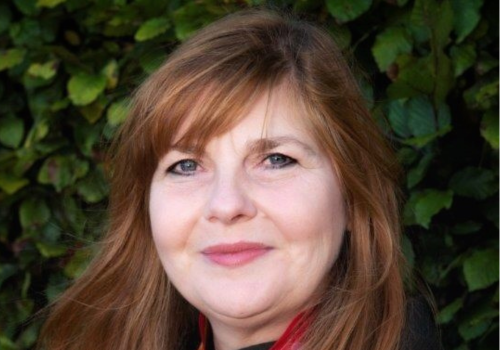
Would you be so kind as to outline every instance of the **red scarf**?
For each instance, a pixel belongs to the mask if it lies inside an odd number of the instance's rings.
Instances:
[[[282,335],[275,343],[270,350],[300,350],[300,342],[306,330],[308,323],[304,319],[306,313],[301,313],[295,317]],[[209,325],[208,321],[204,315],[200,314],[199,319],[199,328],[201,340],[201,343],[198,350],[205,350],[208,348],[206,347],[209,329]]]

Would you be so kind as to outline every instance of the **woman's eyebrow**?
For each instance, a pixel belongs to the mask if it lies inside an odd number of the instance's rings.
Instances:
[[[306,143],[300,140],[293,136],[286,136],[277,137],[261,138],[254,140],[248,141],[246,144],[246,148],[252,153],[263,153],[271,151],[274,149],[287,144],[292,144],[297,146],[301,148],[306,152],[313,156],[317,156],[317,151],[312,147]],[[186,154],[191,155],[195,155],[199,156],[204,154],[203,150],[200,150],[196,147],[192,145],[185,145],[181,143],[177,143],[179,144],[174,144],[170,147],[170,151],[175,151]]]
[[[312,155],[316,155],[317,153],[311,146],[296,138],[292,136],[279,136],[281,137],[263,138],[259,139],[248,142],[247,147],[251,152],[255,152],[259,153],[266,152],[270,151],[280,146],[287,144],[292,144],[296,145],[300,147],[308,153]]]
[[[179,143],[178,144],[174,144],[169,147],[169,151],[176,151],[184,154],[201,156],[200,155],[204,154],[204,151],[193,145],[187,145]]]

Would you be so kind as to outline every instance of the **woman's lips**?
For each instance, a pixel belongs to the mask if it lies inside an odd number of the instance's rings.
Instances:
[[[217,264],[225,266],[240,266],[249,263],[254,260],[269,252],[272,248],[261,243],[243,242],[237,242],[239,243],[227,244],[223,244],[211,246],[203,250],[202,253],[205,256],[211,261]]]

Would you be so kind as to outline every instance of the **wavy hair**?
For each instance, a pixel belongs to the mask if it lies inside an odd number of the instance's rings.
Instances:
[[[399,244],[400,236],[399,207],[397,184],[399,169],[393,153],[373,121],[350,69],[338,46],[327,32],[313,25],[270,10],[254,9],[232,14],[204,28],[170,55],[167,61],[140,86],[134,96],[131,112],[115,139],[110,152],[112,165],[109,228],[102,242],[102,248],[85,272],[52,306],[40,338],[40,348],[50,350],[112,349],[117,350],[141,349],[146,350],[183,349],[189,330],[195,329],[196,311],[178,293],[170,283],[157,255],[152,238],[148,212],[150,182],[159,160],[166,153],[189,115],[193,115],[181,139],[201,149],[213,137],[231,129],[245,114],[257,97],[285,82],[299,107],[304,109],[304,124],[331,159],[341,182],[347,207],[349,226],[341,253],[331,272],[330,284],[316,305],[314,317],[303,339],[303,350],[398,350],[405,317],[405,295],[402,280],[402,257]]]

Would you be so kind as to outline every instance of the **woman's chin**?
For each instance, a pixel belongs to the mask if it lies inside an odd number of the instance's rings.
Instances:
[[[252,293],[226,293],[215,295],[204,295],[200,309],[207,317],[211,318],[211,316],[222,319],[240,320],[257,319],[262,317],[271,312],[276,305],[273,301],[275,299],[264,293],[259,291]]]
[[[283,278],[285,270],[276,267],[272,269],[267,266],[256,272],[252,269],[246,269],[242,272],[232,271],[221,274],[209,273],[205,270],[198,274],[198,284],[192,289],[184,289],[186,299],[199,310],[208,316],[214,314],[233,319],[243,319],[255,317],[261,314],[266,314],[278,307],[285,296],[290,295],[291,288],[286,286],[292,285],[289,280]],[[178,283],[181,295],[186,284]],[[267,270],[267,273],[261,272]]]
[[[236,298],[222,298],[216,301],[207,300],[205,307],[207,310],[207,317],[209,312],[210,313],[217,317],[233,319],[247,319],[257,317],[267,312],[272,308],[272,304],[266,300],[249,302],[248,299],[242,298]]]

